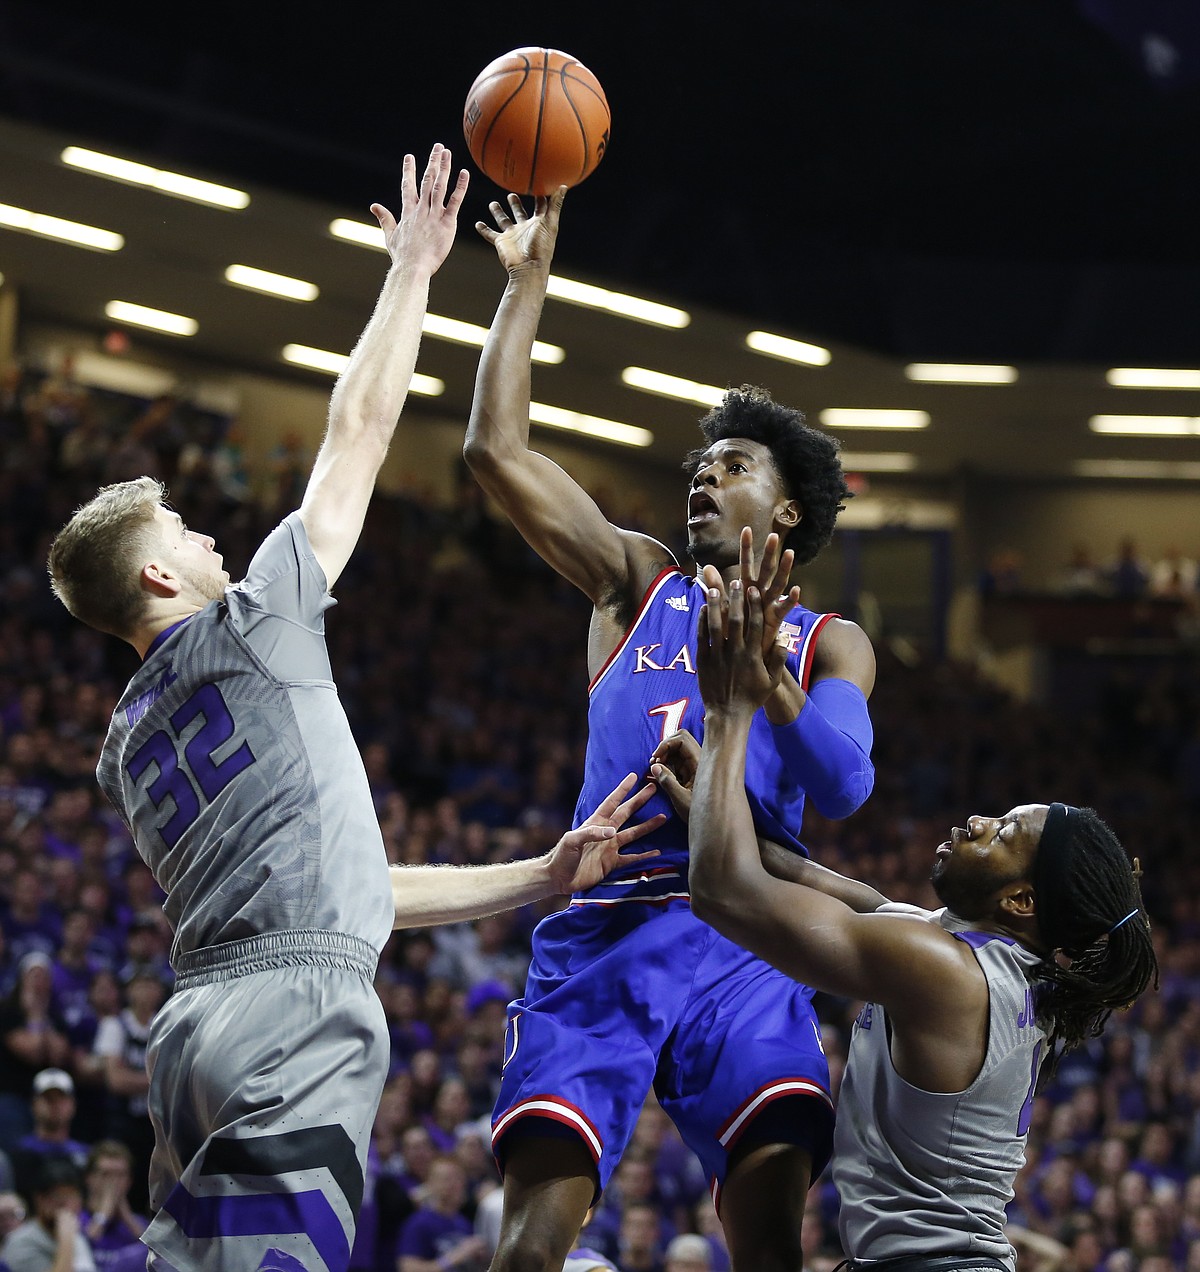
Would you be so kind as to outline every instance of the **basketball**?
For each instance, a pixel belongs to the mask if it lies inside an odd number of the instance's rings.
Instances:
[[[570,55],[552,48],[524,47],[506,54],[486,66],[469,89],[464,110],[464,135],[474,162],[489,178],[505,190],[524,195],[548,195],[561,185],[576,186],[594,170],[607,149],[610,132],[610,112],[603,89],[591,71]]]

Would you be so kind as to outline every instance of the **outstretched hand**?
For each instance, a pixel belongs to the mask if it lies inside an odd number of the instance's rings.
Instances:
[[[744,587],[740,578],[733,580],[727,593],[722,583],[711,583],[706,577],[706,603],[699,620],[697,664],[698,681],[707,712],[752,712],[764,704],[778,686],[785,670],[787,648],[774,642],[764,642],[765,621],[763,596],[757,586]]]
[[[556,894],[568,894],[592,887],[617,867],[638,863],[659,856],[658,849],[636,853],[622,853],[623,848],[661,826],[668,819],[663,813],[623,829],[626,822],[658,791],[654,783],[648,783],[629,797],[630,792],[637,783],[637,775],[631,772],[601,803],[590,817],[579,827],[566,833],[551,852],[549,864]]]
[[[755,570],[752,527],[745,526],[740,535],[740,582],[745,591],[755,587],[763,598],[763,656],[767,656],[777,637],[780,625],[788,613],[799,604],[801,592],[799,586],[788,586],[794,562],[794,552],[790,548],[780,553],[781,537],[774,531],[767,536],[761,561]],[[722,576],[715,566],[704,566],[701,576],[706,588],[723,587]]]
[[[551,196],[540,196],[535,199],[533,215],[527,213],[519,196],[510,193],[507,197],[508,212],[499,201],[491,201],[489,208],[498,228],[494,229],[481,220],[475,224],[480,235],[493,245],[502,264],[510,272],[530,263],[549,268],[555,248],[561,211],[567,188],[563,185]]]
[[[370,210],[376,217],[385,236],[385,244],[394,264],[405,263],[435,273],[447,257],[454,241],[458,212],[468,187],[469,173],[464,169],[460,171],[453,188],[449,189],[452,156],[450,151],[439,143],[433,146],[419,189],[416,182],[416,161],[412,154],[404,155],[401,186],[401,215],[399,221],[382,204],[372,204]]]

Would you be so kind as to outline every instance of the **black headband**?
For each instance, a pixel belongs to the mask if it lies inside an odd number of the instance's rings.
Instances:
[[[1102,930],[1079,931],[1079,916],[1068,900],[1071,880],[1076,871],[1079,846],[1072,833],[1081,812],[1076,807],[1057,802],[1050,803],[1031,873],[1040,932],[1047,943],[1070,951],[1085,947],[1105,935],[1110,935],[1139,912],[1137,907]]]

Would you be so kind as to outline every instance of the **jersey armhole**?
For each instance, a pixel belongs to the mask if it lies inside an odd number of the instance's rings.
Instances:
[[[644,616],[656,593],[670,576],[675,575],[682,577],[682,573],[676,564],[663,569],[651,582],[644,593],[637,611],[620,640],[588,686],[588,694],[592,693],[608,670],[623,651]]]

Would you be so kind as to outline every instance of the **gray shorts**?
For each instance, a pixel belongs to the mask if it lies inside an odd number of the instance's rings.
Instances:
[[[379,956],[366,941],[336,933],[301,931],[261,936],[196,952],[180,961],[176,991],[153,1022],[147,1062],[150,1075],[149,1105],[156,1141],[150,1172],[150,1201],[157,1214],[142,1238],[165,1266],[208,1272],[345,1272],[353,1243],[369,1137],[388,1069],[389,1051],[384,1012],[372,984]]]

